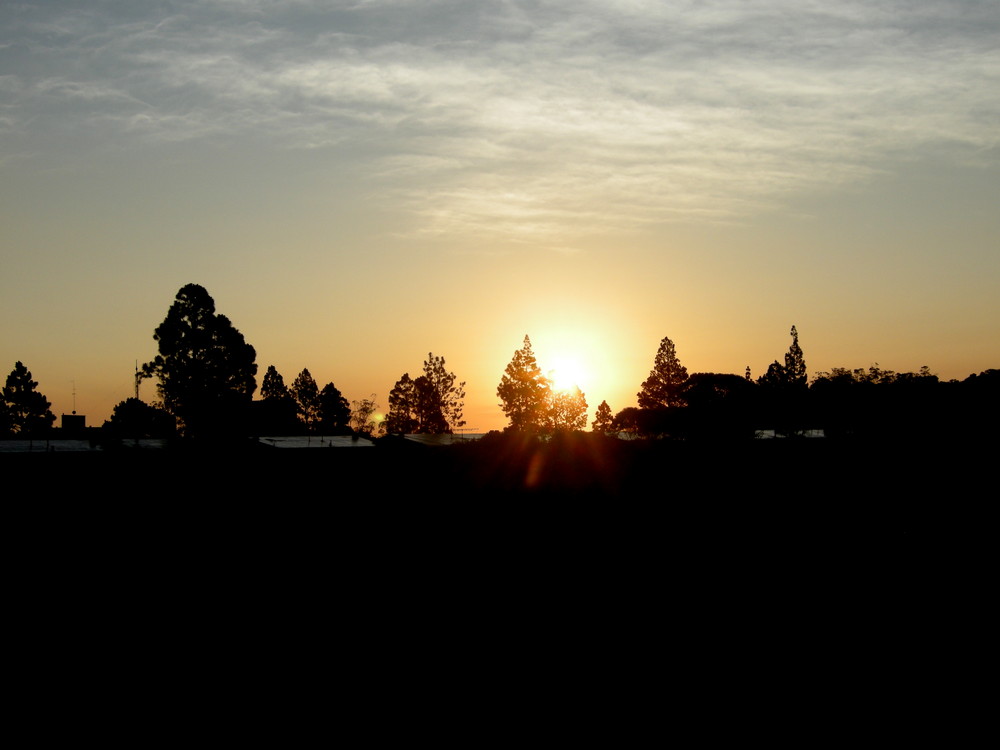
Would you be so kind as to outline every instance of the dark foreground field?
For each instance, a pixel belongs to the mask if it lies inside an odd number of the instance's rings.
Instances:
[[[814,441],[725,444],[627,444],[584,438],[539,445],[509,439],[444,449],[385,443],[371,449],[117,452],[2,456],[7,622],[11,659],[28,665],[15,679],[23,696],[71,695],[75,726],[108,732],[91,700],[153,728],[163,725],[162,708],[176,706],[183,716],[230,716],[237,726],[278,739],[297,735],[298,717],[330,716],[379,733],[397,725],[412,735],[516,737],[523,722],[545,721],[616,743],[667,715],[699,726],[699,732],[782,733],[834,736],[855,721],[922,727],[928,710],[940,711],[942,686],[965,684],[960,672],[980,658],[979,632],[992,599],[995,538],[992,448],[951,442],[883,445]]]
[[[187,544],[199,553],[280,550],[292,555],[358,552],[376,567],[388,558],[451,556],[456,567],[461,559],[507,559],[516,566],[523,557],[563,556],[583,561],[606,555],[655,557],[689,552],[712,564],[777,555],[863,554],[884,550],[927,555],[938,545],[973,544],[988,527],[993,493],[993,447],[952,441],[860,443],[813,440],[778,440],[712,444],[623,442],[584,435],[543,444],[513,437],[450,447],[427,447],[401,441],[360,449],[279,450],[262,447],[223,451],[176,450],[12,455],[2,457],[7,476],[20,479],[5,492],[4,511],[16,527],[19,518],[33,533],[60,537],[72,547],[96,542],[169,548],[172,554]]]

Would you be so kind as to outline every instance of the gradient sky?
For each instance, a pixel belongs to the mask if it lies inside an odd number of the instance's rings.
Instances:
[[[467,386],[467,425],[483,431],[506,424],[494,394],[504,368],[527,332],[543,370],[561,359],[577,359],[591,412],[605,398],[615,411],[631,405],[665,335],[689,372],[761,372],[788,349],[790,325],[796,324],[810,375],[839,366],[916,370],[925,364],[946,380],[1000,365],[1000,2],[986,1],[703,0],[359,1],[261,0],[3,2],[0,9],[0,377],[23,360],[58,415],[74,408],[98,426],[132,390],[133,367],[157,354],[152,335],[181,285],[200,283],[258,352],[259,380],[270,363],[290,382],[306,366],[321,385],[332,380],[351,401],[375,393],[381,406],[401,373],[418,374],[428,351],[442,356]]]

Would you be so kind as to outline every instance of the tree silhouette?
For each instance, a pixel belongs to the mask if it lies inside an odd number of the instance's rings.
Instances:
[[[394,386],[389,395],[389,411],[385,422],[386,432],[392,434],[408,434],[417,433],[419,424],[417,388],[415,383],[408,373],[404,373]]]
[[[432,382],[426,375],[419,376],[415,379],[411,379],[408,373],[404,373],[390,394],[390,414],[386,428],[390,432],[402,434],[412,433],[417,434],[441,434],[450,432],[444,413],[439,395]]]
[[[690,375],[684,389],[684,396],[687,403],[686,418],[681,426],[687,438],[718,440],[752,438],[754,434],[753,423],[757,387],[744,376],[726,373],[695,373]]]
[[[154,338],[159,344],[159,354],[142,368],[143,377],[155,376],[159,379],[158,390],[165,408],[179,420],[184,433],[188,437],[231,436],[243,431],[246,412],[256,386],[256,353],[226,316],[215,313],[214,301],[204,288],[195,284],[188,284],[180,289],[163,322],[155,329]]]
[[[13,431],[13,426],[12,415],[5,399],[0,395],[0,438],[10,436]]]
[[[38,383],[32,380],[31,372],[18,360],[8,377],[2,391],[3,408],[0,417],[0,427],[6,427],[6,431],[19,435],[31,435],[43,432],[53,425],[55,417],[50,410],[50,403],[41,393],[36,390]]]
[[[273,365],[269,365],[262,381],[260,392],[262,400],[270,400],[286,398],[290,395],[287,387],[284,382],[283,378]]]
[[[464,425],[463,415],[465,391],[465,382],[455,384],[456,376],[445,369],[445,359],[429,353],[423,367],[425,374],[413,379],[405,372],[394,386],[389,395],[389,412],[385,425],[386,431],[393,434],[421,433],[426,434],[447,434]]]
[[[956,429],[964,433],[970,426],[964,415],[975,414],[986,423],[990,422],[984,403],[971,404],[960,389],[952,389],[952,383],[942,385],[925,365],[917,373],[907,372],[898,373],[874,363],[868,368],[834,368],[828,372],[818,372],[808,390],[808,402],[812,422],[823,429],[826,437],[834,439],[904,435],[908,436],[945,434]]]
[[[789,385],[798,388],[805,388],[807,384],[807,372],[802,350],[798,341],[798,335],[796,327],[793,325],[790,331],[792,342],[788,352],[785,356],[785,375]]]
[[[413,380],[416,398],[415,407],[418,424],[416,432],[426,434],[442,434],[450,432],[438,393],[431,381],[426,375],[422,375]]]
[[[350,404],[332,382],[326,384],[320,391],[318,400],[319,404],[318,411],[318,428],[325,434],[342,434],[349,431],[351,412]]]
[[[682,406],[685,402],[682,393],[683,388],[688,376],[687,370],[678,360],[673,342],[668,337],[664,337],[661,342],[650,375],[643,383],[640,391],[637,395],[640,408],[647,409]]]
[[[612,431],[620,433],[626,433],[631,436],[637,436],[640,432],[640,424],[642,411],[636,407],[626,407],[617,413],[612,422]]]
[[[792,342],[782,364],[776,360],[770,364],[765,374],[758,378],[757,383],[761,388],[759,399],[762,418],[768,420],[778,434],[788,436],[801,435],[809,418],[808,409],[808,390],[806,366],[801,348],[799,344],[797,330],[794,324],[790,330]]]
[[[363,435],[372,436],[379,430],[380,426],[376,420],[376,414],[378,407],[374,393],[370,398],[358,400],[352,402],[352,411],[350,420],[351,428],[356,432]]]
[[[515,352],[503,375],[497,390],[497,394],[501,401],[500,407],[510,421],[509,429],[518,431],[537,432],[544,428],[550,388],[549,382],[542,373],[533,354],[529,337],[526,335],[521,349]]]
[[[802,350],[799,344],[797,329],[793,324],[790,331],[792,342],[785,356],[783,365],[776,360],[769,365],[767,372],[758,378],[757,383],[770,389],[793,389],[801,391],[807,387],[807,372]]]
[[[591,426],[592,431],[596,433],[610,434],[613,430],[612,424],[613,418],[611,410],[605,399],[596,409],[595,418]]]
[[[757,384],[764,387],[774,389],[784,387],[788,382],[785,367],[775,359],[768,367],[767,371],[757,379]]]
[[[296,378],[290,389],[290,393],[296,404],[299,415],[308,432],[312,432],[319,418],[319,391],[318,386],[308,369],[304,368]]]
[[[548,426],[552,432],[584,430],[586,426],[587,410],[588,406],[584,394],[576,385],[570,389],[551,391],[547,410]]]
[[[427,380],[426,393],[428,398],[427,409],[428,424],[436,422],[434,432],[450,433],[466,424],[463,418],[465,391],[465,381],[455,384],[456,378],[455,373],[446,371],[444,356],[436,357],[430,352],[424,363],[424,376]]]
[[[114,438],[122,439],[155,438],[172,438],[176,432],[176,420],[162,408],[152,406],[134,397],[124,400],[115,406],[110,418],[102,425],[102,432]]]
[[[261,401],[252,403],[253,427],[253,435],[294,435],[303,432],[303,426],[298,417],[298,407],[284,382],[283,378],[273,365],[270,365],[265,374],[260,388]]]

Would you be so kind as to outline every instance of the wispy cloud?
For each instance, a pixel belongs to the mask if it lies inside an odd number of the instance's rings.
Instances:
[[[696,2],[419,2],[269,3],[250,0],[217,0],[209,3],[167,2],[165,11],[129,10],[124,18],[19,5],[0,11],[5,30],[0,55],[7,73],[0,82],[0,118],[6,131],[82,128],[132,149],[154,141],[267,139],[275,149],[313,147],[335,162],[341,154],[363,150],[365,178],[419,219],[416,232],[446,234],[474,232],[536,242],[587,232],[624,231],[678,218],[729,221],[815,186],[855,182],[925,150],[955,145],[996,159],[1000,90],[1000,9],[993,3],[924,2]]]

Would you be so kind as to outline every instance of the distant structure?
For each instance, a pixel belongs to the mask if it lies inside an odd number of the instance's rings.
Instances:
[[[78,415],[76,411],[76,397],[75,382],[74,380],[72,393],[73,405],[73,409],[71,415],[61,414],[61,427],[64,433],[82,433],[86,428],[86,419],[85,415]]]
[[[64,414],[61,415],[61,427],[64,432],[68,433],[73,432],[73,433],[85,431],[86,426],[86,419],[85,415],[79,415],[74,412],[70,415]]]

